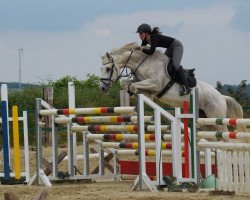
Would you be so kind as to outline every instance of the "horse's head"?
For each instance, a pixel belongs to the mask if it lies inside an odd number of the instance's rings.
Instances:
[[[100,88],[103,92],[107,92],[110,88],[112,84],[119,80],[119,78],[123,75],[120,75],[120,69],[123,68],[129,68],[137,65],[136,63],[138,59],[138,55],[133,54],[133,59],[132,57],[132,53],[137,50],[138,50],[139,46],[135,43],[131,43],[126,45],[125,44],[122,48],[112,50],[110,53],[106,53],[102,58],[101,78],[99,79],[101,80],[100,84]],[[139,52],[141,51],[136,51]]]
[[[114,57],[109,53],[108,52],[103,56],[102,57],[102,62],[100,84],[100,89],[104,92],[106,93],[109,90],[113,83],[115,83],[119,78],[120,73],[120,69],[115,65]]]

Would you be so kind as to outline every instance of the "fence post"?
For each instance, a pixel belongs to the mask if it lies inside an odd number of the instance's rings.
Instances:
[[[53,88],[51,87],[46,87],[44,88],[43,89],[43,100],[49,104],[53,106]],[[52,134],[50,130],[46,130],[44,131],[45,137],[45,144],[47,145],[51,145],[52,143]],[[48,128],[52,126],[51,117],[52,116],[44,116],[45,128]]]

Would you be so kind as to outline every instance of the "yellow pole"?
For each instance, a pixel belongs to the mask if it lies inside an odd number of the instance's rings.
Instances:
[[[20,156],[19,139],[19,133],[18,116],[18,107],[16,106],[12,106],[12,110],[13,128],[13,135],[14,153],[14,163],[15,179],[21,179],[20,164]]]

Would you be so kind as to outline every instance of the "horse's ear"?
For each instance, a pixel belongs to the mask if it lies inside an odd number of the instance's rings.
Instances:
[[[106,52],[106,55],[109,60],[112,60],[112,58],[110,54],[111,53]]]

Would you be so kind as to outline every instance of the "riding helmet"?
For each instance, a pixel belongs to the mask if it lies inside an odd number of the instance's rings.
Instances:
[[[144,23],[140,25],[137,29],[136,33],[151,33],[151,29],[150,25]]]

